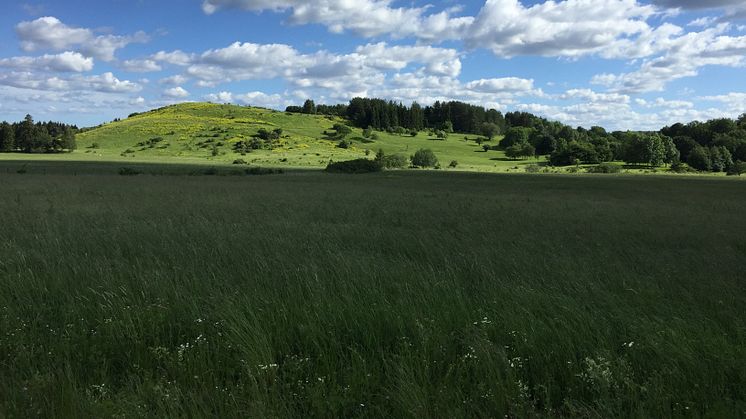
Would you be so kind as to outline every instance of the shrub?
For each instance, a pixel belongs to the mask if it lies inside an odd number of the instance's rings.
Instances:
[[[424,168],[431,167],[438,165],[438,160],[435,154],[431,150],[427,149],[419,149],[411,158],[412,164],[415,166]]]
[[[539,165],[535,164],[532,164],[525,167],[525,171],[528,173],[537,173],[541,172],[541,168]]]
[[[742,174],[746,173],[746,162],[738,161],[733,164],[730,167],[727,172],[728,177],[729,176],[739,176]]]
[[[606,174],[611,174],[620,173],[622,169],[620,166],[608,163],[603,163],[596,166],[593,166],[587,169],[587,173]]]
[[[691,150],[687,160],[687,163],[693,168],[699,171],[712,171],[713,167],[711,156],[708,149],[698,146]]]
[[[127,167],[123,167],[118,170],[119,175],[124,176],[134,176],[142,174],[142,172],[133,168]]]
[[[284,173],[282,169],[275,169],[256,167],[251,167],[244,170],[245,175],[254,175],[252,176],[261,175],[265,175],[280,174]]]
[[[384,156],[381,163],[384,168],[389,169],[401,169],[406,168],[409,164],[409,159],[404,155],[399,154],[390,155]]]
[[[234,166],[235,165],[245,165],[248,163],[245,160],[241,159],[237,159],[233,161]]]
[[[357,159],[353,160],[340,162],[330,162],[325,170],[329,173],[336,173],[357,174],[379,172],[382,170],[382,165],[377,161],[366,159]]]
[[[337,147],[343,149],[348,149],[352,146],[352,142],[347,140],[342,140],[338,143]]]
[[[458,162],[456,160],[452,160],[449,165],[450,168],[457,168],[458,166]]]
[[[405,156],[400,154],[390,155],[386,155],[382,149],[378,149],[380,150],[376,154],[375,161],[385,169],[397,169],[406,168],[409,163],[409,159]]]
[[[201,169],[195,170],[190,173],[191,176],[214,176],[218,174],[218,170],[215,168],[207,168],[205,169]]]

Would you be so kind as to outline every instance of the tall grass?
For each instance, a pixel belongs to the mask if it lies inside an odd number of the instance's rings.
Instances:
[[[348,177],[319,174],[249,177],[0,175],[0,416],[17,417],[502,417],[571,416],[594,417],[746,416],[746,295],[743,279],[746,268],[746,196],[743,182],[694,179],[495,176],[468,174],[399,173]]]

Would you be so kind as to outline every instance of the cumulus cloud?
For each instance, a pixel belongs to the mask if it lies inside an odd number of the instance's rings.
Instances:
[[[235,8],[257,12],[266,10],[278,12],[290,11],[290,22],[294,24],[302,24],[317,23],[325,25],[332,33],[339,33],[349,31],[365,37],[373,37],[388,34],[398,38],[413,36],[436,39],[455,38],[473,21],[472,17],[453,18],[447,11],[429,14],[426,7],[415,8],[399,7],[391,7],[391,0],[362,0],[358,1],[340,0],[281,0],[277,1],[257,0],[205,0],[202,7],[206,14],[211,14],[222,8]]]
[[[522,92],[532,91],[534,87],[534,81],[532,80],[513,77],[503,78],[483,79],[472,81],[466,84],[465,88],[476,92],[489,93],[514,92]]]
[[[163,91],[163,96],[169,98],[185,98],[187,97],[191,94],[181,86],[177,86],[177,87],[167,89]]]
[[[743,0],[653,0],[653,3],[659,6],[670,8],[693,9],[704,9],[719,8],[735,6],[743,6]]]
[[[159,81],[160,84],[169,85],[175,85],[173,86],[184,84],[189,79],[184,76],[179,74],[163,78]]]
[[[638,93],[664,90],[667,83],[681,78],[697,76],[699,68],[710,65],[715,65],[735,67],[744,65],[746,61],[746,36],[735,37],[722,34],[728,29],[728,24],[723,24],[700,32],[691,32],[671,40],[664,55],[645,60],[637,71],[619,74],[601,74],[594,77],[592,83],[606,86],[615,91],[625,93]]]
[[[559,97],[564,100],[581,100],[596,103],[609,103],[626,104],[630,102],[630,96],[616,93],[598,93],[589,89],[570,89]]]
[[[746,113],[746,93],[738,92],[731,92],[731,93],[720,95],[705,96],[700,98],[702,100],[716,102],[718,102],[724,105],[729,109],[732,114],[739,114]]]
[[[123,48],[131,43],[148,41],[148,37],[143,31],[130,36],[108,35],[95,35],[91,29],[71,27],[65,24],[56,17],[47,16],[31,21],[20,22],[16,27],[16,32],[20,40],[21,48],[25,51],[50,50],[63,50],[74,49],[87,55],[106,61],[112,61],[117,50]]]
[[[37,57],[28,57],[28,56],[0,59],[0,67],[4,67],[19,70],[31,70],[61,72],[84,72],[91,71],[94,66],[94,59],[85,57],[79,53],[69,51],[60,54],[52,55],[47,54]]]
[[[105,73],[98,75],[86,76],[76,75],[69,77],[52,76],[25,71],[18,72],[13,71],[5,74],[0,74],[0,85],[10,86],[16,88],[49,91],[75,92],[129,93],[141,91],[142,87],[138,84],[127,80],[121,80],[116,77],[110,72]]]
[[[498,56],[533,55],[575,57],[603,52],[605,48],[619,41],[628,40],[651,30],[645,20],[657,13],[656,7],[639,3],[635,0],[577,0],[549,1],[526,7],[518,0],[487,0],[476,16],[452,16],[452,9],[433,14],[428,7],[393,7],[390,0],[364,0],[353,2],[345,0],[285,0],[274,2],[263,0],[204,0],[203,10],[210,15],[223,8],[237,8],[250,11],[290,11],[290,22],[296,24],[318,23],[326,26],[333,32],[349,31],[365,37],[388,35],[394,38],[413,38],[429,42],[461,40],[469,47],[490,49]]]
[[[150,59],[157,61],[179,66],[185,66],[190,64],[195,58],[194,54],[189,54],[184,52],[180,50],[170,52],[160,51],[152,55]]]
[[[598,53],[621,38],[639,34],[649,28],[645,20],[656,12],[653,7],[639,4],[634,0],[569,0],[558,2],[551,1],[527,7],[517,0],[487,0],[467,34],[465,41],[471,47],[489,48],[498,56],[532,55],[576,57],[588,54]]]
[[[153,72],[161,71],[162,68],[156,61],[148,59],[142,60],[126,60],[121,63],[120,66],[124,71],[140,73]]]
[[[460,53],[454,49],[425,46],[392,46],[385,43],[368,44],[359,47],[349,54],[336,54],[326,51],[304,54],[287,44],[260,44],[236,42],[224,48],[208,50],[200,54],[187,54],[180,51],[157,53],[150,57],[155,60],[178,62],[185,67],[185,72],[177,81],[181,81],[186,77],[195,79],[198,87],[212,87],[223,83],[247,80],[263,80],[279,78],[287,80],[297,88],[325,88],[340,96],[345,95],[366,94],[369,87],[383,83],[389,73],[409,69],[421,70],[423,74],[456,77],[461,73]]]
[[[231,103],[234,101],[232,92],[222,91],[220,92],[206,95],[205,98],[208,101],[212,102],[227,103]]]

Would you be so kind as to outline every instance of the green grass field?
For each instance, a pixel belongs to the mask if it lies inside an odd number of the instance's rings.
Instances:
[[[226,169],[239,159],[248,165],[274,168],[319,170],[325,168],[330,161],[336,162],[364,158],[372,159],[379,149],[389,155],[399,154],[409,157],[420,149],[431,149],[439,159],[441,169],[446,171],[496,173],[525,173],[530,166],[544,173],[559,174],[585,173],[591,165],[575,167],[549,167],[545,157],[517,160],[507,158],[502,151],[492,150],[485,152],[477,140],[484,138],[476,134],[452,133],[447,140],[440,140],[423,131],[415,137],[379,132],[376,140],[364,139],[362,130],[354,128],[347,138],[352,144],[348,149],[338,148],[339,140],[323,133],[333,133],[332,127],[337,123],[350,123],[340,118],[318,115],[293,114],[260,108],[206,103],[184,103],[155,110],[103,125],[77,135],[78,151],[62,154],[38,154],[0,153],[0,162],[13,162],[25,161],[36,167],[62,162],[72,166],[118,163],[119,167],[142,166],[208,166]],[[261,129],[271,130],[283,128],[283,135],[274,149],[261,149],[243,155],[233,150],[236,143],[249,140]],[[656,174],[661,175],[723,177],[724,173],[691,173],[686,175],[672,173],[665,167],[626,166],[621,162],[615,162],[625,174]],[[502,137],[498,137],[484,144],[495,146]],[[157,142],[150,144],[149,140],[158,138]],[[453,161],[458,163],[456,167],[450,167]]]
[[[17,175],[18,161],[0,166],[0,417],[557,417],[743,417],[746,413],[746,239],[744,182],[725,179],[624,176],[548,176],[404,171],[354,177],[299,170],[268,176],[182,176],[190,167],[152,166],[149,172],[163,175],[117,176],[120,163],[41,164]]]
[[[347,137],[354,142],[350,149],[337,148],[338,141],[331,141],[323,132],[331,132],[335,123],[346,122],[341,119],[316,115],[290,114],[266,109],[205,103],[187,103],[152,111],[106,125],[78,135],[79,150],[72,154],[46,157],[53,160],[115,161],[139,163],[155,163],[174,162],[192,164],[229,164],[240,157],[252,165],[293,168],[324,168],[330,160],[339,161],[372,156],[381,148],[388,154],[400,153],[409,156],[421,148],[433,149],[445,168],[454,160],[459,163],[457,170],[484,172],[524,172],[525,166],[544,162],[536,159],[514,160],[506,158],[503,152],[495,151],[484,152],[481,145],[476,142],[478,135],[453,134],[444,142],[423,132],[415,137],[378,132],[378,141],[363,140],[362,130],[356,129]],[[261,128],[269,130],[281,128],[285,131],[279,147],[273,150],[258,150],[243,157],[232,150],[236,142],[249,139]],[[152,147],[138,144],[159,136],[164,140]],[[213,155],[213,144],[217,145],[217,155]],[[499,137],[488,144],[496,145]],[[559,173],[565,169],[554,169]]]

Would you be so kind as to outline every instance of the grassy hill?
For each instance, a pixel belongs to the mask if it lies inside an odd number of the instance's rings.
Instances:
[[[78,150],[69,158],[117,161],[124,160],[136,162],[177,162],[228,164],[239,158],[256,165],[301,168],[325,167],[329,160],[339,161],[371,156],[380,148],[388,154],[399,153],[409,156],[421,148],[432,148],[445,168],[453,159],[459,163],[458,170],[481,171],[524,171],[521,166],[536,163],[536,160],[514,161],[506,158],[503,153],[495,151],[485,152],[476,141],[477,135],[454,134],[444,141],[428,136],[425,131],[414,137],[379,132],[376,141],[364,139],[360,129],[355,129],[347,138],[353,142],[349,149],[340,149],[337,141],[323,133],[331,131],[334,124],[346,121],[339,118],[316,115],[291,114],[259,108],[203,103],[185,103],[155,110],[103,125],[78,135]],[[237,142],[251,139],[261,128],[271,130],[282,128],[283,134],[278,147],[272,150],[257,150],[244,156],[232,150]]]

